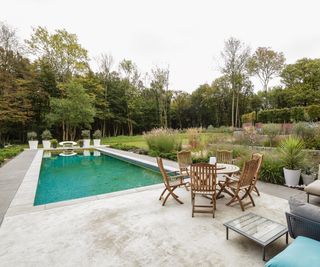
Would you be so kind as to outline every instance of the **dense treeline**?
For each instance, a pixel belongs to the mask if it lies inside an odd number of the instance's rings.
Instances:
[[[27,131],[35,131],[39,133],[49,128],[57,139],[77,139],[82,129],[101,129],[103,136],[127,134],[132,135],[158,127],[182,128],[211,125],[215,127],[223,126],[232,126],[237,127],[241,125],[241,115],[248,112],[274,108],[283,108],[297,106],[306,106],[320,103],[320,59],[302,59],[291,65],[285,65],[284,55],[267,48],[259,48],[252,54],[248,46],[233,37],[226,41],[224,49],[221,53],[221,75],[210,84],[202,84],[190,94],[183,91],[177,91],[170,87],[169,78],[169,69],[156,66],[148,73],[141,73],[132,61],[125,59],[116,65],[111,55],[102,54],[95,60],[99,68],[95,73],[90,67],[88,51],[80,45],[76,36],[63,29],[50,33],[46,28],[40,27],[36,28],[28,39],[23,42],[19,40],[14,29],[4,23],[0,23],[0,138],[1,142],[25,141]],[[258,77],[261,81],[263,89],[257,93],[253,92],[252,76]],[[270,89],[268,85],[271,79],[280,76],[282,84]]]

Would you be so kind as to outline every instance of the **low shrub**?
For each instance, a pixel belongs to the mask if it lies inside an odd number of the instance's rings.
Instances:
[[[174,152],[180,150],[181,150],[181,145],[182,141],[178,134],[178,132],[171,129],[164,129],[160,128],[158,129],[154,129],[149,132],[145,133],[144,132],[144,137],[150,150],[159,152],[160,153],[167,153]]]
[[[134,152],[134,153],[147,155],[148,153],[148,151],[146,150],[135,146],[129,145],[118,143],[110,145],[110,149],[111,148],[127,151]]]
[[[33,131],[32,132],[28,132],[27,135],[27,139],[31,141],[36,140],[37,136],[37,133]]]
[[[82,138],[85,139],[90,139],[90,130],[82,130],[81,133]]]
[[[1,148],[0,151],[0,164],[1,164],[7,159],[13,158],[14,157],[20,153],[24,149],[20,146],[7,146],[9,147]]]
[[[50,131],[48,130],[44,130],[41,135],[42,140],[48,140],[52,139],[52,136]]]
[[[273,156],[267,155],[265,155],[261,168],[260,173],[260,180],[266,182],[270,183],[283,185],[285,182],[284,183],[283,168],[284,166],[282,162],[278,159]]]
[[[93,138],[96,139],[101,139],[102,135],[102,132],[100,130],[96,130],[93,134]]]
[[[267,123],[269,124],[264,124],[262,127],[263,134],[267,135],[269,140],[269,144],[271,148],[273,146],[273,142],[275,137],[280,134],[281,130],[281,125],[272,123]]]

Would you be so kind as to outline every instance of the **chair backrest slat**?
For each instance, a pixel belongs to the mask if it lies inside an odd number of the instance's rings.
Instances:
[[[210,192],[214,193],[216,189],[216,165],[204,163],[200,163],[196,164],[192,164],[190,169],[191,183],[191,189],[192,191],[203,192]]]
[[[224,150],[217,150],[217,162],[219,163],[232,164],[232,151]]]
[[[255,179],[258,179],[259,178],[259,174],[262,164],[263,158],[263,154],[257,153],[253,153],[251,159],[259,160],[258,161],[258,163],[257,168],[255,174]]]
[[[156,158],[157,162],[160,172],[162,175],[164,183],[169,186],[169,178],[167,173],[164,168],[162,158],[158,157]]]
[[[184,170],[192,164],[192,160],[191,151],[181,151],[177,153],[177,158],[180,170]]]
[[[250,160],[245,162],[244,165],[243,170],[240,177],[238,185],[239,187],[250,186],[255,177],[256,172],[259,161],[258,159],[252,159]]]

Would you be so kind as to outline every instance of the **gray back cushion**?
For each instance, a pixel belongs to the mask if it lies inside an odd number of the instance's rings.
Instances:
[[[306,218],[310,220],[315,221],[320,223],[320,207],[304,202],[296,198],[292,197],[289,200],[289,202],[290,212],[296,215]]]

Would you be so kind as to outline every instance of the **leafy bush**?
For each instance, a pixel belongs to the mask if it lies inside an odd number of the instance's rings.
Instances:
[[[10,147],[1,148],[0,151],[0,164],[1,164],[7,159],[13,158],[14,157],[20,153],[22,150],[23,152],[23,148],[19,146],[8,146]]]
[[[241,117],[242,123],[251,123],[256,121],[256,113],[254,110],[253,112],[244,114]]]
[[[264,124],[262,128],[263,132],[263,134],[267,135],[269,140],[270,148],[273,144],[273,141],[275,137],[279,134],[281,130],[281,126],[278,124],[270,123],[268,124]]]
[[[37,137],[37,133],[33,131],[32,132],[28,132],[27,135],[28,140],[33,141],[34,139],[35,141]]]
[[[160,128],[158,129],[154,129],[149,132],[145,133],[144,132],[144,137],[150,150],[155,151],[159,153],[168,153],[176,151],[181,150],[181,139],[178,134],[178,132],[171,129],[166,129]]]
[[[58,143],[57,139],[52,139],[51,142],[51,144],[53,148],[57,148]]]
[[[319,121],[320,119],[320,106],[318,105],[312,105],[307,107],[307,112],[310,120],[313,121]]]
[[[82,138],[87,139],[91,138],[90,137],[90,130],[82,130],[81,134]]]
[[[320,129],[319,125],[312,123],[303,122],[299,122],[294,125],[293,129],[293,133],[298,137],[299,137],[304,140],[304,141],[306,148],[313,149],[319,149],[320,147]]]
[[[210,124],[207,128],[207,132],[214,132],[215,128],[211,125]]]
[[[290,108],[276,109],[262,110],[258,112],[257,116],[257,120],[258,122],[267,123],[283,123],[293,121],[297,122],[302,121],[308,120],[315,121],[319,121],[320,119],[320,105],[311,105],[307,107],[294,107]]]
[[[279,184],[283,185],[284,184],[283,167],[283,163],[278,159],[273,156],[265,156],[261,167],[260,174],[260,180],[266,182],[272,183],[275,184]]]
[[[158,151],[154,151],[152,150],[148,152],[148,156],[149,155],[153,157],[159,157],[175,161],[177,160],[177,153],[175,152],[162,153]]]
[[[305,119],[305,111],[304,107],[294,107],[292,108],[291,109],[291,120],[296,121],[294,122],[304,121]]]
[[[282,141],[279,146],[279,151],[281,156],[281,160],[283,164],[284,167],[293,170],[300,169],[302,166],[304,162],[305,154],[303,150],[304,146],[302,139],[292,136],[291,136]]]
[[[50,140],[52,137],[51,132],[48,130],[44,130],[41,135],[43,141],[44,140]]]
[[[96,139],[101,139],[102,135],[101,131],[100,130],[96,130],[93,135],[93,138]]]

